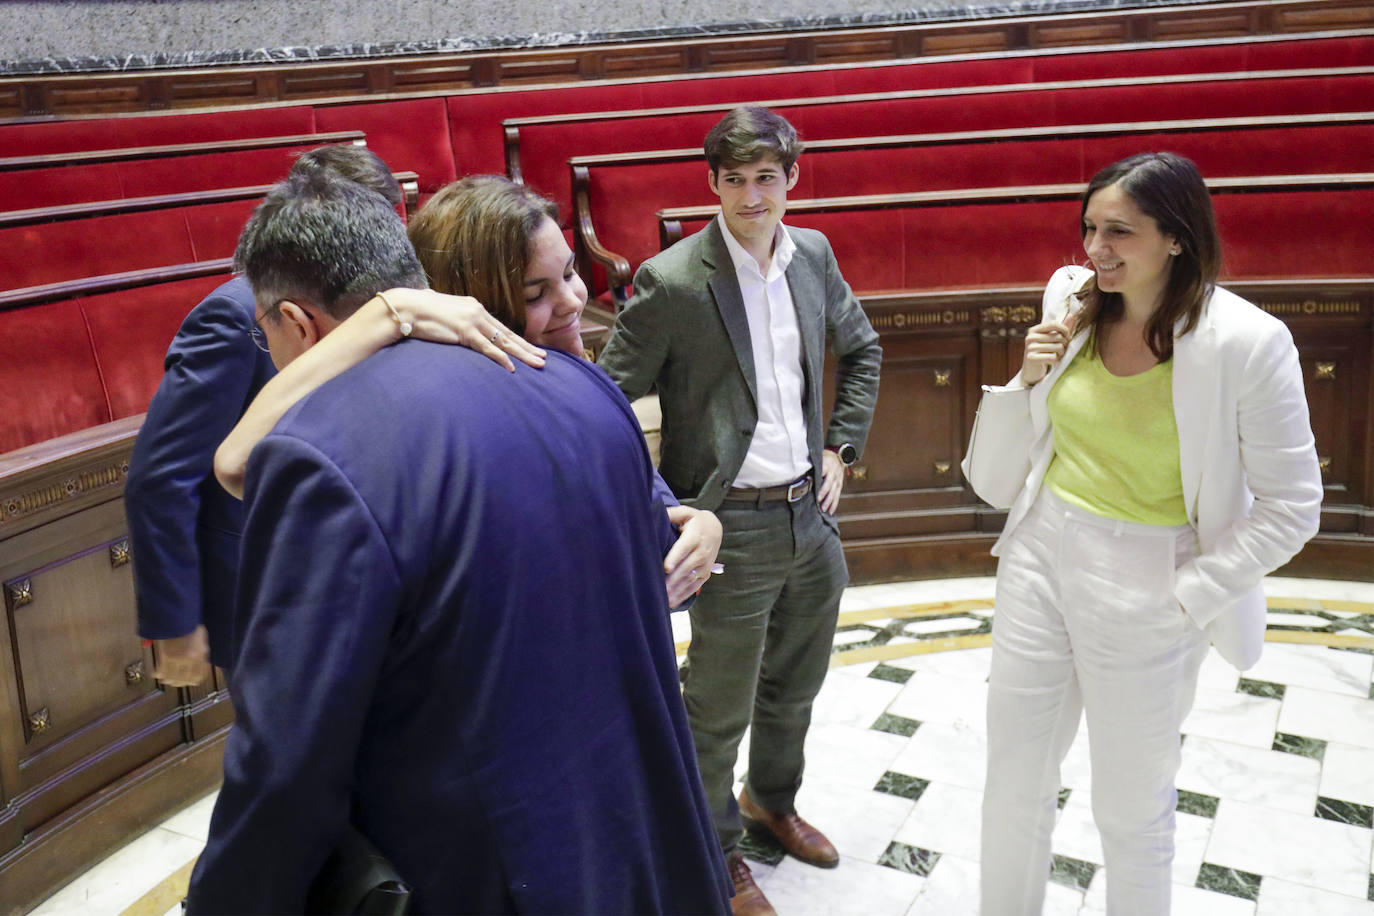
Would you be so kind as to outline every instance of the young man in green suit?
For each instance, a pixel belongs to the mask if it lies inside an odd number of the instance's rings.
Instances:
[[[691,614],[692,636],[684,694],[709,803],[735,885],[735,913],[773,913],[736,849],[745,823],[773,834],[790,854],[822,868],[838,865],[838,853],[820,832],[796,815],[794,800],[802,779],[803,747],[814,700],[828,668],[839,603],[848,576],[834,516],[847,469],[864,447],[877,395],[881,358],[877,335],[842,276],[828,242],[820,232],[782,226],[787,191],[796,186],[801,145],[790,123],[763,107],[736,108],[712,129],[705,140],[709,187],[721,198],[721,214],[702,230],[645,262],[635,275],[634,296],[621,314],[599,362],[632,401],[656,385],[663,413],[661,475],[684,503],[717,512],[725,532],[719,556],[725,574],[705,583]],[[823,419],[821,386],[827,336],[836,358],[836,385],[830,421]],[[738,802],[732,792],[739,740],[752,724],[748,774]]]

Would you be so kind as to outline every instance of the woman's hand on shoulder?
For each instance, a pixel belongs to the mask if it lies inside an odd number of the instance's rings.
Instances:
[[[1026,334],[1021,378],[1027,385],[1032,385],[1043,379],[1064,356],[1073,333],[1076,313],[1068,316],[1063,322],[1047,321],[1031,327]]]
[[[545,363],[545,351],[529,343],[505,326],[472,297],[450,295],[427,289],[396,288],[383,292],[384,303],[389,303],[398,315],[392,318],[411,325],[409,336],[434,342],[462,345],[486,356],[509,370],[514,372],[513,357],[535,368],[542,368]]]

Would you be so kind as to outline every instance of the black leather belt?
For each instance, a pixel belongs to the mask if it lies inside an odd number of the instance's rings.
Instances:
[[[786,501],[790,503],[801,499],[810,493],[812,485],[812,474],[809,472],[793,482],[765,488],[731,488],[723,499],[728,502],[752,503],[758,505],[770,502]]]

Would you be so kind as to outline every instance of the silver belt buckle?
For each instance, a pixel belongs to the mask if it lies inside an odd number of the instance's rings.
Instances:
[[[809,492],[810,482],[810,477],[803,477],[789,485],[787,495],[787,500],[789,503],[794,502],[802,498]]]

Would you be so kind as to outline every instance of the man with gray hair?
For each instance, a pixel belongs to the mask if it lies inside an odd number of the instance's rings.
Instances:
[[[619,316],[599,362],[632,400],[657,385],[663,416],[660,473],[684,504],[715,511],[725,531],[719,555],[726,573],[705,583],[691,614],[692,635],[684,693],[709,804],[734,883],[734,913],[773,913],[737,850],[744,823],[774,836],[788,853],[820,868],[838,865],[838,853],[824,836],[795,812],[811,706],[828,669],[840,597],[849,579],[834,517],[847,469],[862,451],[876,402],[881,356],[878,338],[842,276],[826,238],[818,231],[782,226],[787,191],[796,185],[801,144],[791,124],[769,109],[749,105],[729,112],[705,137],[708,184],[721,201],[721,212],[704,229],[645,262],[635,275],[633,298]],[[837,361],[834,404],[828,424],[823,420],[821,387],[827,337]],[[732,787],[738,744],[752,726],[746,783],[736,802]]]
[[[239,660],[232,686],[238,718],[226,744],[224,782],[187,900],[190,913],[302,912],[312,880],[349,824],[372,841],[411,888],[414,912],[535,913],[724,913],[728,890],[701,787],[677,680],[660,559],[674,532],[649,492],[652,467],[630,405],[605,375],[584,360],[551,351],[542,371],[516,364],[514,374],[474,351],[408,338],[325,382],[291,408],[249,456],[239,602],[234,625]],[[399,220],[380,198],[348,184],[305,175],[274,189],[246,227],[236,256],[255,292],[257,317],[279,366],[301,355],[362,304],[394,287],[421,287],[425,278]]]

